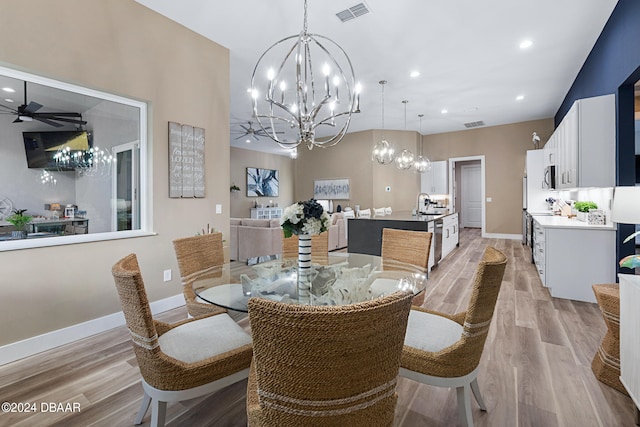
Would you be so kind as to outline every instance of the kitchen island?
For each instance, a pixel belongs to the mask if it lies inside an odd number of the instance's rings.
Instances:
[[[417,231],[425,231],[434,233],[431,246],[429,260],[429,268],[433,267],[459,244],[458,237],[458,214],[445,212],[440,214],[414,215],[409,211],[401,211],[387,215],[368,218],[349,218],[348,223],[348,252],[359,253],[380,256],[382,243],[382,228],[388,228]]]

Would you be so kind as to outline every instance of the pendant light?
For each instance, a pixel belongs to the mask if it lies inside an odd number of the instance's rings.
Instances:
[[[403,170],[408,170],[413,167],[414,161],[414,157],[413,153],[409,150],[403,149],[401,153],[395,158],[395,164],[398,169]],[[402,102],[404,105],[404,110],[405,132],[406,130],[406,111],[408,100],[403,100]]]
[[[381,140],[374,146],[372,153],[372,160],[376,160],[379,164],[384,165],[389,164],[393,162],[395,158],[395,151],[388,141],[383,136]],[[382,130],[384,130],[384,86],[387,82],[386,80],[382,80],[378,82],[381,86],[382,112]]]
[[[414,163],[413,168],[416,173],[423,173],[431,169],[431,163],[429,159],[425,156],[423,156],[422,130],[422,119],[425,114],[419,114],[420,124],[420,131],[419,154]]]

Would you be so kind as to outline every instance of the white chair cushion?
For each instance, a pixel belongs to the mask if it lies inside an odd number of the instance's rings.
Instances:
[[[348,210],[350,211],[344,211],[344,217],[347,218],[355,218],[355,214],[353,210]]]
[[[386,208],[374,208],[374,215],[377,216],[384,216],[386,212],[385,209]]]
[[[224,353],[247,344],[251,344],[251,337],[225,313],[186,323],[177,327],[160,336],[158,340],[161,350],[169,356],[186,363],[192,363]]]
[[[437,352],[457,342],[462,337],[463,328],[460,324],[441,316],[431,314],[416,310],[411,310],[410,312],[404,344],[411,347],[425,351],[432,352]]]
[[[387,208],[383,208],[385,209],[385,213],[388,215],[392,214],[392,208],[390,207],[385,207]]]

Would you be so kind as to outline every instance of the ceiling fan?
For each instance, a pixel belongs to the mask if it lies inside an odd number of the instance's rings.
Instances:
[[[232,133],[236,134],[240,134],[235,140],[250,136],[254,138],[257,141],[259,141],[259,137],[268,137],[267,132],[261,128],[257,129],[253,128],[252,121],[247,121],[248,126],[243,124],[239,124],[239,127],[243,130],[233,130]],[[270,133],[271,126],[264,129]],[[281,134],[285,132],[276,131],[275,134]]]
[[[12,123],[18,123],[36,120],[55,127],[62,127],[64,122],[79,125],[85,125],[87,122],[83,120],[80,113],[68,112],[37,112],[44,106],[34,101],[28,102],[27,99],[27,83],[25,80],[24,85],[24,104],[17,107],[17,109],[0,104],[0,107],[10,111],[0,111],[0,114],[10,114],[18,116]]]

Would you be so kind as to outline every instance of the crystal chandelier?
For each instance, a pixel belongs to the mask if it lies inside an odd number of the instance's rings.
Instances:
[[[54,157],[57,166],[60,170],[69,169],[74,169],[82,176],[110,176],[112,167],[116,163],[116,158],[104,150],[97,147],[92,147],[87,150],[71,150],[70,146],[65,145],[60,147]]]
[[[423,156],[422,132],[422,119],[425,114],[419,114],[420,122],[420,133],[419,154],[414,163],[413,168],[416,173],[423,173],[431,169],[431,163],[429,159],[425,156]]]
[[[395,164],[398,169],[403,170],[408,170],[413,167],[414,163],[414,157],[413,153],[409,150],[403,149],[399,155],[395,159]],[[408,100],[403,100],[402,102],[404,105],[404,113],[405,131],[406,129],[406,109]]]
[[[253,112],[257,122],[267,135],[282,147],[291,149],[304,142],[310,150],[315,146],[327,147],[337,144],[346,134],[353,113],[359,112],[359,98],[360,86],[355,81],[355,77],[351,61],[343,49],[329,38],[320,35],[307,33],[307,0],[305,0],[303,27],[301,34],[287,37],[275,43],[262,54],[254,69],[251,82],[251,89]],[[328,136],[317,137],[315,132],[318,128],[330,131]],[[262,90],[257,85],[264,85]]]
[[[388,141],[383,136],[381,140],[374,146],[372,153],[372,160],[376,160],[380,164],[385,165],[389,164],[393,162],[395,158],[395,151]],[[381,129],[385,130],[384,129],[384,86],[387,82],[386,80],[382,80],[378,82],[381,86],[382,110],[382,125]]]

